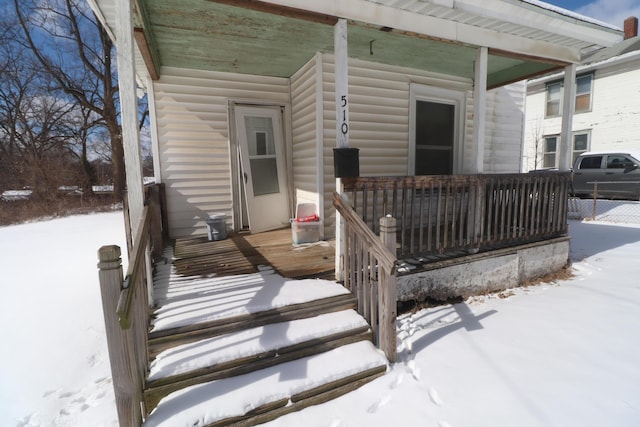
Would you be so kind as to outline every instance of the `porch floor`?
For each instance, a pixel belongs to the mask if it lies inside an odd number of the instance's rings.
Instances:
[[[278,230],[254,234],[240,233],[229,236],[226,240],[210,241],[205,236],[177,238],[174,245],[174,264],[177,274],[184,276],[204,276],[213,274],[220,276],[255,273],[260,265],[270,266],[280,275],[287,278],[320,278],[335,280],[334,268],[335,246],[334,240],[298,245],[292,243],[291,229],[285,228]]]

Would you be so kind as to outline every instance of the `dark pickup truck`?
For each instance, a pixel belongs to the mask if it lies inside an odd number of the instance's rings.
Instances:
[[[598,197],[617,199],[640,200],[640,155],[627,152],[588,152],[580,155],[576,160],[573,167],[573,191],[576,196],[583,197],[593,197],[594,193]]]

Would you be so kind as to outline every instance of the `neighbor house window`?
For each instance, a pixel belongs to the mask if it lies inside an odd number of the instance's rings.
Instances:
[[[544,138],[543,155],[543,168],[558,168],[558,151],[560,148],[560,138],[557,134],[552,136],[548,136]],[[571,149],[572,155],[572,165],[580,154],[587,152],[589,149],[590,132],[577,132],[573,134],[573,141]]]
[[[588,151],[589,149],[589,138],[590,134],[587,132],[583,132],[579,133],[574,133],[573,137],[572,156],[572,165],[579,155]]]
[[[591,99],[593,74],[587,74],[576,77],[576,87],[575,105],[574,113],[586,112],[591,110]],[[563,81],[557,81],[546,84],[546,105],[545,116],[548,117],[560,116],[562,113]]]
[[[592,74],[586,74],[588,75],[583,75],[576,78],[576,88],[575,109],[575,113],[591,111],[592,76],[593,78]]]
[[[549,136],[544,138],[543,168],[556,168],[556,156],[559,138],[558,136]]]
[[[545,115],[548,117],[554,116],[558,116],[561,114],[562,82],[556,82],[547,84],[546,91],[546,111]]]

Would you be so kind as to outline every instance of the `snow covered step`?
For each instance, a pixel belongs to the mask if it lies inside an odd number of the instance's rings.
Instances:
[[[151,364],[145,391],[145,400],[148,408],[153,408],[162,397],[181,388],[208,381],[246,373],[277,364],[329,350],[339,346],[363,340],[370,340],[372,334],[369,326],[363,318],[353,310],[345,310],[298,320],[265,325],[206,339],[196,342],[177,346],[161,352]]]
[[[206,338],[242,330],[252,327],[275,323],[294,320],[316,315],[355,308],[357,303],[353,294],[344,294],[307,302],[289,305],[248,314],[201,323],[150,333],[149,338],[149,353],[153,359],[159,352],[177,345],[194,342]]]
[[[323,353],[270,367],[250,374],[242,375],[192,386],[175,392],[162,399],[144,423],[146,427],[163,426],[226,425],[232,422],[244,422],[255,424],[268,421],[288,413],[330,400],[357,388],[383,374],[387,368],[387,361],[384,355],[368,341],[359,341]]]

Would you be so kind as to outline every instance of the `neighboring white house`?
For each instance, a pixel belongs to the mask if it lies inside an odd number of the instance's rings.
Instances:
[[[619,151],[640,149],[640,39],[638,35],[638,18],[630,17],[624,23],[625,39],[618,44],[592,53],[586,56],[576,70],[576,83],[575,108],[572,123],[571,162],[582,152],[610,150]],[[559,161],[560,138],[563,107],[563,85],[564,71],[528,81],[527,87],[523,157],[523,171],[548,168],[560,168]]]

